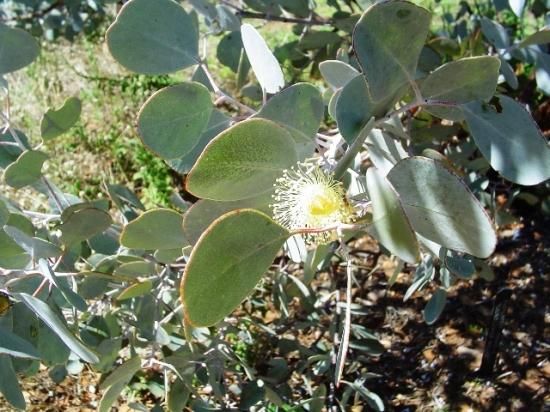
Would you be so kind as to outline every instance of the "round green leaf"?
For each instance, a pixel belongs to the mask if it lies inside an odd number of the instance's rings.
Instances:
[[[144,260],[140,261],[136,261],[124,263],[122,264],[115,270],[114,275],[127,277],[131,277],[146,276],[155,273],[155,264],[152,262]],[[175,249],[179,251],[181,256],[181,249]]]
[[[418,241],[401,205],[395,191],[383,176],[373,167],[367,169],[367,185],[373,208],[373,223],[375,235],[388,250],[405,261],[411,263],[417,262],[420,258]]]
[[[498,104],[495,106],[476,101],[461,106],[469,128],[478,148],[494,169],[507,179],[513,182],[524,185],[535,185],[550,178],[550,150],[544,137],[529,113],[518,103],[506,96],[499,96]]]
[[[42,167],[44,163],[49,157],[44,153],[39,151],[27,150],[20,155],[15,162],[8,166],[4,173],[4,177],[6,184],[17,189],[34,183],[41,178],[42,174],[41,173]]]
[[[37,260],[41,258],[47,258],[60,256],[62,252],[59,247],[45,240],[27,235],[25,232],[15,227],[6,225],[4,228],[4,232],[8,234],[26,253],[30,255],[33,260]]]
[[[131,0],[124,5],[116,19],[107,32],[107,42],[110,52],[117,61],[129,70],[139,73],[148,74],[165,74],[177,71],[198,63],[198,31],[193,20],[179,4],[172,0]]]
[[[209,143],[188,175],[186,186],[188,191],[197,197],[223,201],[238,200],[257,196],[272,189],[273,183],[283,170],[295,164],[297,160],[294,142],[289,133],[282,127],[273,122],[263,119],[252,119],[237,124],[223,132]]]
[[[434,71],[427,78],[423,80],[420,87],[423,97],[431,99],[450,101],[458,103],[465,103],[474,100],[482,100],[491,98],[495,92],[499,73],[500,61],[497,57],[487,56],[479,56],[475,57],[465,58],[445,64]]]
[[[37,57],[40,51],[38,43],[30,34],[23,30],[16,28],[12,28],[0,22],[0,74],[9,73],[20,69],[32,63]]]
[[[99,412],[109,412],[112,406],[119,396],[122,391],[141,367],[141,360],[139,356],[135,356],[130,359],[115,369],[100,385],[100,389],[105,390],[99,404],[98,409]]]
[[[199,138],[198,142],[192,150],[184,156],[177,159],[169,160],[167,162],[169,166],[181,174],[187,174],[209,142],[215,137],[230,126],[231,119],[222,112],[216,109],[214,109],[211,114],[208,124]]]
[[[7,234],[4,230],[0,230],[0,267],[7,269],[22,269],[29,263],[31,256],[21,247],[16,243],[14,239]],[[33,237],[35,232],[31,222],[21,215],[15,214],[10,214],[5,224],[17,228],[29,237]]]
[[[472,258],[467,256],[448,255],[447,254],[444,259],[444,263],[448,270],[458,277],[464,279],[469,279],[472,277],[476,270],[474,262]]]
[[[183,255],[181,247],[176,249],[162,249],[158,250],[154,253],[154,257],[157,262],[167,264],[173,263],[179,258]]]
[[[120,239],[120,243],[127,248],[152,250],[155,249],[170,249],[181,248],[188,244],[183,232],[182,224],[183,218],[179,213],[168,209],[155,209],[144,213],[136,219],[125,226]]]
[[[75,97],[71,97],[65,101],[64,105],[58,110],[51,109],[46,112],[41,121],[41,135],[44,140],[50,140],[68,131],[79,119],[81,112],[81,103],[79,99]]]
[[[481,29],[483,34],[487,39],[490,43],[498,49],[506,49],[510,44],[510,39],[507,30],[501,25],[497,22],[486,17],[482,17],[480,21],[481,25]]]
[[[296,142],[297,150],[301,158],[311,157],[315,146],[315,137],[324,115],[324,105],[321,94],[318,89],[310,84],[304,83],[297,83],[272,97],[262,108],[258,113],[258,117],[274,121],[281,125],[285,126]]]
[[[497,237],[491,221],[480,203],[461,180],[440,163],[434,160],[422,157],[410,157],[399,162],[386,176],[397,192],[405,211],[414,230],[424,237],[449,249],[466,253],[483,258],[488,257],[493,251],[496,245]]]
[[[278,0],[278,2],[283,9],[299,17],[308,17],[310,10],[310,2],[307,0]]]
[[[216,55],[220,63],[230,68],[233,72],[238,73],[239,64],[243,50],[243,45],[240,31],[234,31],[226,34],[220,41],[217,47]]]
[[[490,99],[494,94],[496,89],[500,65],[500,58],[489,56],[480,56],[476,57],[465,58],[445,64],[434,71],[421,83],[420,88],[423,98],[460,103],[466,103],[475,100],[481,100]],[[439,117],[458,121],[463,119],[460,109],[435,106],[427,106],[429,112]]]
[[[302,35],[298,43],[298,49],[305,51],[312,50],[316,50],[322,48],[326,48],[327,46],[334,47],[342,42],[342,38],[335,32],[329,31],[317,31],[309,30]]]
[[[189,153],[198,143],[202,133],[209,121],[213,107],[208,89],[199,83],[185,83],[167,87],[154,94],[145,104],[139,113],[138,128],[142,140],[145,145],[164,159],[176,159]]]
[[[214,222],[201,237],[193,250],[186,268],[181,287],[181,293],[186,321],[195,326],[212,326],[231,313],[253,289],[270,265],[283,244],[290,235],[288,231],[274,222],[266,215],[250,209],[245,209],[228,213]]]
[[[237,31],[240,29],[241,21],[239,17],[234,13],[230,7],[222,4],[218,4],[220,5],[216,5],[217,20],[222,31]]]
[[[426,10],[409,2],[398,0],[377,3],[368,9],[357,23],[353,36],[353,44],[359,62],[368,81],[373,101],[380,101],[389,97],[394,98],[401,89],[412,81],[415,77],[418,60],[428,34],[430,23],[430,13]]]
[[[140,370],[141,366],[141,360],[139,356],[134,356],[116,368],[100,385],[100,389],[105,389],[115,384],[122,382],[126,383],[130,381],[133,376]]]
[[[171,382],[170,388],[166,402],[169,411],[182,411],[188,403],[191,393],[187,386],[180,379],[176,379],[172,384]]]
[[[61,239],[63,243],[69,245],[89,239],[105,231],[111,225],[112,220],[109,214],[105,211],[94,207],[88,204],[78,204],[70,207],[64,210],[62,216],[62,223],[59,228],[62,233]]]

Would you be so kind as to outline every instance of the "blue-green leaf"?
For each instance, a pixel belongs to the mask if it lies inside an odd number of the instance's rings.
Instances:
[[[415,77],[418,60],[428,34],[430,23],[430,13],[425,9],[406,1],[397,0],[376,3],[366,11],[356,25],[353,37],[353,44],[359,62],[368,81],[373,101],[377,102],[391,98],[395,98]]]
[[[64,343],[72,351],[83,360],[90,363],[95,363],[99,362],[97,355],[89,349],[78,339],[71,333],[67,327],[53,310],[43,301],[25,293],[19,293],[14,296],[20,300],[42,320]]]
[[[208,89],[199,83],[183,83],[162,89],[153,95],[145,104],[140,112],[138,120],[138,129],[143,142],[146,146],[166,160],[179,158],[188,154],[198,143],[202,133],[208,124],[213,108]]]
[[[37,57],[40,51],[38,43],[30,34],[25,31],[18,28],[12,28],[0,22],[0,74],[9,73],[20,69],[32,63]]]
[[[40,355],[34,346],[30,343],[13,333],[9,330],[1,326],[0,327],[0,355],[2,354],[9,355],[15,357],[31,359],[39,359]]]
[[[513,182],[524,185],[535,185],[544,181],[550,177],[550,150],[545,139],[534,121],[527,111],[518,103],[506,96],[499,96],[496,106],[478,101],[472,102],[461,106],[469,128],[478,148],[494,169],[507,179]]]
[[[198,63],[198,30],[192,18],[179,4],[172,0],[131,0],[124,5],[116,19],[107,32],[106,38],[109,49],[114,58],[126,68],[137,73],[150,74],[165,74],[177,71]]]
[[[415,156],[400,161],[386,176],[397,192],[406,214],[414,230],[428,239],[452,250],[459,251],[483,258],[488,257],[493,251],[496,245],[497,238],[492,223],[483,207],[463,182],[442,164],[434,160]]]
[[[426,306],[423,312],[423,316],[425,321],[428,325],[435,323],[441,314],[445,306],[447,294],[446,290],[442,288],[438,288],[433,294]]]
[[[2,393],[7,401],[15,408],[23,410],[26,408],[26,403],[18,383],[18,379],[12,364],[12,360],[9,356],[0,354],[0,393]]]

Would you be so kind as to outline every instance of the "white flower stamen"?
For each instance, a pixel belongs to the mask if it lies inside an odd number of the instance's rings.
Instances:
[[[323,172],[318,165],[311,162],[303,162],[288,170],[283,171],[283,175],[276,180],[275,186],[274,203],[272,207],[274,219],[282,225],[291,230],[311,228],[320,229],[327,227],[332,227],[341,223],[349,223],[352,219],[352,212],[345,199],[345,194],[342,184],[331,176]],[[327,243],[335,239],[334,231],[307,234],[305,238],[307,243]]]

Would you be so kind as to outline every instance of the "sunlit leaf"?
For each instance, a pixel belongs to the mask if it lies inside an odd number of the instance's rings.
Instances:
[[[41,122],[41,135],[44,140],[49,140],[59,136],[68,131],[79,119],[81,112],[81,103],[79,99],[75,97],[68,98],[61,108],[56,110],[52,109],[48,110],[44,115]]]
[[[153,95],[145,104],[140,112],[138,120],[138,129],[142,140],[145,145],[164,159],[176,159],[188,154],[198,143],[204,130],[208,124],[213,107],[209,92],[206,87],[197,83],[183,83],[177,85],[164,88]]]
[[[321,95],[318,89],[310,84],[304,83],[298,83],[275,95],[262,107],[257,116],[263,118],[271,120],[285,127],[290,133],[296,143],[296,149],[302,159],[311,156],[315,147],[315,138],[324,114],[324,106]]]
[[[399,0],[393,1],[376,3],[365,12],[357,24],[353,36],[353,44],[359,62],[368,81],[373,101],[378,102],[397,95],[400,91],[414,79],[419,57],[427,37],[430,24],[430,12],[409,2]]]
[[[271,190],[275,179],[280,176],[283,170],[295,164],[297,160],[293,139],[285,129],[273,122],[263,119],[252,119],[239,123],[223,132],[208,144],[187,177],[186,186],[187,190],[197,197],[223,201],[238,200],[257,196]]]
[[[186,268],[181,287],[181,293],[186,320],[195,326],[209,326],[215,324],[231,313],[252,290],[272,262],[289,235],[288,231],[271,220],[268,216],[254,210],[246,209],[228,213],[217,220],[204,232],[195,246]]]
[[[283,73],[277,60],[266,44],[264,40],[254,27],[249,24],[243,24],[241,27],[241,34],[244,47],[253,71],[261,86],[267,93],[276,93],[285,85]]]
[[[183,216],[176,212],[168,209],[155,209],[144,213],[139,217],[125,226],[120,238],[120,243],[127,248],[154,250],[155,249],[173,249],[183,247],[188,244],[182,229]]]
[[[527,111],[518,103],[506,96],[499,96],[497,106],[476,101],[462,106],[462,110],[466,119],[468,126],[478,148],[494,169],[508,180],[524,185],[535,185],[550,178],[550,149],[539,128]]]
[[[482,206],[462,181],[439,162],[427,158],[414,156],[400,161],[386,176],[397,192],[413,229],[421,235],[432,241],[444,246],[449,249],[463,252],[479,257],[488,257],[493,251],[496,245],[497,237],[491,221]]]
[[[4,181],[10,186],[18,189],[34,183],[41,178],[42,174],[41,173],[43,164],[49,157],[44,153],[39,151],[27,150],[20,155],[15,162],[8,166],[4,173]]]
[[[40,51],[38,43],[30,34],[25,31],[18,28],[12,28],[0,22],[0,74],[9,73],[20,69],[32,63],[37,57]]]
[[[161,74],[174,72],[198,63],[198,30],[195,26],[193,20],[179,4],[172,0],[131,0],[124,5],[116,19],[107,32],[106,38],[109,49],[114,58],[122,65],[132,71],[145,74]]]

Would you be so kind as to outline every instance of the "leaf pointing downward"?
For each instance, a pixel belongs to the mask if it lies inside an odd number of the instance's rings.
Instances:
[[[212,223],[199,239],[190,257],[181,286],[181,293],[186,320],[194,326],[212,326],[231,313],[253,289],[269,266],[290,234],[266,215],[251,209],[242,209],[227,214]]]

